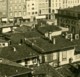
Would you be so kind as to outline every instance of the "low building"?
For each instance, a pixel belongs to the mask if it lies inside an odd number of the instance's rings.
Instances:
[[[60,75],[61,73],[61,76],[66,77],[78,77],[79,71],[76,67],[75,68],[73,64],[71,65],[65,65],[55,69],[57,70]]]
[[[18,64],[14,62],[10,61],[6,59],[0,58],[0,77],[32,77],[31,72],[31,70],[27,68],[25,68]]]
[[[11,40],[11,44],[18,44],[19,46],[20,43],[24,43],[25,39],[28,39],[41,37],[44,35],[42,35],[37,31],[35,30],[27,31],[27,28],[26,27],[20,28],[22,27],[18,28],[14,31],[16,31],[16,34],[15,32],[11,33],[5,33],[4,36],[6,39]],[[24,30],[24,31],[23,32],[23,30]],[[15,40],[15,38],[16,38],[16,39]]]
[[[29,39],[26,40],[26,44],[30,46],[34,49],[39,53],[42,55],[39,55],[40,63],[48,63],[54,67],[66,64],[71,63],[73,62],[74,58],[74,54],[75,50],[74,46],[75,46],[72,42],[60,36],[56,37],[51,41],[44,38]]]
[[[35,52],[36,51],[32,49],[26,45],[15,45],[6,47],[0,49],[0,57],[3,58],[7,59],[11,61],[13,61],[27,67],[35,65],[39,64],[38,63],[38,54],[39,53]]]
[[[41,66],[34,67],[32,74],[34,77],[62,77],[54,68],[49,65],[45,63],[43,64],[39,65]]]
[[[62,31],[61,30],[58,26],[50,25],[52,26],[47,26],[39,27],[38,30],[39,32],[45,36],[45,37],[50,39],[51,41],[52,37],[53,36],[57,36],[61,35]]]

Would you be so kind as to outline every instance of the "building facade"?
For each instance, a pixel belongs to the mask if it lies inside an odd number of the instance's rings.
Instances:
[[[0,7],[1,5],[0,10],[2,15],[0,16],[5,17],[9,17],[7,18],[11,19],[15,17],[22,17],[24,19],[33,19],[31,21],[35,19],[36,16],[43,16],[43,17],[38,17],[40,18],[44,18],[44,17],[45,15],[46,17],[45,18],[49,19],[51,19],[55,18],[54,14],[58,12],[58,9],[62,9],[66,8],[80,5],[80,1],[78,0],[5,0],[7,1],[1,0],[0,3]]]
[[[25,15],[26,9],[26,7],[25,0],[8,0],[8,18],[19,17],[25,16],[26,14]]]
[[[80,36],[78,34],[80,34],[80,29],[79,24],[80,26],[80,21],[79,14],[80,16],[79,11],[80,6],[72,8],[69,9],[61,10],[60,9],[57,15],[58,25],[64,27],[68,27],[69,28],[69,32],[70,30],[73,34],[77,34],[75,37],[76,37]]]
[[[37,15],[38,13],[38,1],[36,0],[8,0],[8,18],[18,17],[22,17],[24,19],[30,19]]]
[[[80,5],[80,1],[78,0],[63,0],[63,7],[61,8],[67,8]]]
[[[7,15],[7,7],[6,9],[7,5],[7,0],[0,0],[0,19],[2,17],[6,17]]]

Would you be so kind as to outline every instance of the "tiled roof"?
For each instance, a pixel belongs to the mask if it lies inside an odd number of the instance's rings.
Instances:
[[[31,38],[42,37],[42,35],[38,32],[35,30],[34,31],[30,31],[25,33],[24,36],[27,38]]]
[[[33,75],[39,75],[43,74],[46,75],[50,75],[52,77],[62,77],[54,68],[47,64],[41,64],[41,65],[36,67],[32,70],[35,70],[33,71]]]
[[[39,56],[38,55],[38,53],[29,47],[25,45],[13,45],[15,46],[11,46],[0,49],[0,57],[3,58],[13,61],[19,61],[17,60],[27,59],[35,57]],[[15,52],[14,50],[15,47]],[[14,47],[14,48],[13,49],[13,47]]]
[[[25,26],[20,26],[22,27],[17,27],[19,28],[15,29],[15,31],[25,33],[23,32],[27,32],[31,29],[29,27]]]
[[[69,65],[64,65],[66,66],[62,66],[58,68],[55,69],[64,77],[74,77],[74,74],[71,70],[72,67]]]
[[[26,74],[30,73],[31,70],[27,68],[20,67],[11,65],[5,64],[0,63],[0,74],[1,76],[0,77],[2,76],[3,77],[9,77],[18,76],[22,74]]]
[[[34,31],[30,31],[23,33],[8,33],[4,34],[4,37],[8,37],[7,38],[12,40],[13,42],[18,43],[19,43],[21,39],[27,38],[31,38],[42,37],[42,35],[38,32],[35,30]],[[16,39],[15,40],[15,38],[16,38]]]
[[[35,24],[36,24],[35,20],[34,22],[22,22],[21,24],[26,26],[31,27]]]
[[[35,49],[37,49],[40,53],[53,52],[57,51],[58,50],[59,51],[67,48],[74,47],[74,44],[70,41],[66,39],[61,36],[58,36],[54,39],[56,40],[56,44],[54,44],[50,41],[46,39],[41,38],[31,39],[30,39],[27,41],[25,42],[28,43],[28,42],[32,43],[32,47]]]
[[[60,31],[61,30],[58,26],[54,26],[53,25],[49,26],[39,27],[38,30],[40,32],[43,34],[47,32],[51,32]]]

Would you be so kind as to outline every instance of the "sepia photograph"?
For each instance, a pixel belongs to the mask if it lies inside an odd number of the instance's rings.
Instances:
[[[0,77],[80,77],[80,0],[0,0]]]

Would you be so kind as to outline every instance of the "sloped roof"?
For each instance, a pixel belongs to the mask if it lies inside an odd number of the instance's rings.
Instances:
[[[14,62],[10,61],[6,59],[3,59],[2,57],[2,62],[0,62],[0,77],[6,77],[4,76],[8,77],[12,77],[18,75],[30,73],[32,71],[30,69],[23,67],[20,65]]]
[[[38,53],[36,51],[25,45],[14,45],[14,46],[4,47],[4,48],[2,48],[2,49],[0,48],[0,56],[2,58],[8,59],[12,61],[18,61],[18,60],[22,60],[22,59],[30,59],[31,58],[37,57],[38,55]],[[16,51],[14,51],[14,48],[16,49]],[[13,47],[15,47],[13,48]]]
[[[41,53],[44,53],[55,52],[66,49],[67,48],[69,48],[74,47],[74,43],[73,43],[70,41],[66,39],[61,36],[56,36],[58,37],[55,37],[56,44],[52,44],[54,43],[46,39],[41,38],[31,39],[30,39],[27,41],[25,42],[28,43],[28,42],[32,43],[32,47],[37,50]]]
[[[35,70],[33,71],[33,75],[41,75],[39,74],[50,75],[52,77],[62,77],[54,68],[49,65],[44,63],[45,64],[41,64],[41,65],[36,67],[32,70]]]
[[[47,25],[49,26],[40,27],[39,26],[38,31],[42,33],[43,34],[47,33],[45,32],[50,32],[61,31],[61,29],[57,26],[50,25],[52,26]]]

